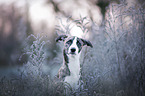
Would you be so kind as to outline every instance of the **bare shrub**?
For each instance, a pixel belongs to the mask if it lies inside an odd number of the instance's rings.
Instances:
[[[88,48],[84,48],[81,57],[81,77],[79,81],[80,85],[77,91],[72,90],[68,83],[61,82],[56,79],[58,78],[49,78],[51,77],[50,73],[43,72],[43,65],[47,62],[46,58],[48,58],[46,54],[46,46],[48,41],[43,39],[39,34],[38,36],[30,35],[28,38],[32,37],[31,42],[27,42],[25,48],[24,54],[21,55],[27,54],[28,58],[28,62],[25,64],[23,68],[19,68],[18,71],[19,74],[14,78],[0,77],[0,95],[5,95],[26,96],[30,95],[31,96],[67,96],[65,95],[74,96],[144,96],[145,94],[144,90],[145,90],[145,46],[144,40],[145,36],[145,12],[142,5],[130,6],[128,7],[126,2],[124,0],[119,4],[110,4],[108,8],[106,15],[106,19],[103,21],[101,26],[98,26],[93,20],[88,22],[92,24],[90,29],[86,28],[87,23],[83,22],[88,18],[84,17],[80,18],[80,20],[70,20],[70,18],[66,21],[67,25],[64,25],[60,18],[61,25],[56,25],[57,35],[64,34],[70,34],[71,26],[72,22],[79,26],[84,33],[90,32],[90,39],[93,44],[93,49]],[[62,62],[62,56],[60,51],[54,50],[58,55],[50,61],[50,65],[56,65],[57,68]],[[57,47],[63,47],[59,43]],[[67,91],[65,86],[69,86]]]

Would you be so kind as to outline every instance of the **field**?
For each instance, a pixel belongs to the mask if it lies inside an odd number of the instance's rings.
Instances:
[[[138,4],[135,6],[129,6],[122,0],[122,2],[118,4],[110,4],[106,9],[106,14],[101,24],[99,25],[94,21],[87,17],[82,17],[81,15],[79,19],[72,20],[72,17],[70,16],[65,19],[61,18],[62,17],[57,18],[59,23],[56,24],[55,29],[55,37],[50,41],[47,36],[43,35],[45,32],[34,34],[27,33],[26,27],[23,23],[23,20],[20,20],[18,26],[19,28],[17,29],[18,33],[16,33],[19,40],[19,42],[12,42],[12,44],[16,43],[15,44],[20,47],[21,51],[16,52],[13,54],[18,56],[17,61],[18,65],[13,67],[3,68],[3,66],[0,70],[0,96],[72,96],[134,96],[145,96],[145,15],[144,4]],[[81,56],[81,77],[79,81],[80,85],[78,89],[74,91],[69,84],[59,81],[56,76],[59,69],[63,61],[62,51],[63,47],[63,43],[56,43],[55,39],[58,35],[63,34],[71,35],[71,31],[74,25],[82,30],[82,38],[88,39],[92,42],[93,48],[85,47],[83,48]]]

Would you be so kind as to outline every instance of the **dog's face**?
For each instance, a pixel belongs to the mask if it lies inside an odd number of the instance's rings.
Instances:
[[[92,47],[93,47],[90,41],[85,40],[77,37],[75,36],[67,37],[69,36],[64,35],[60,35],[56,40],[56,42],[60,41],[64,41],[64,50],[67,55],[76,55],[80,53],[83,46],[86,45]]]
[[[69,38],[65,40],[64,45],[64,49],[67,54],[75,55],[79,54],[82,48],[83,44],[83,43],[80,38],[76,37],[72,36],[74,37],[69,37]]]

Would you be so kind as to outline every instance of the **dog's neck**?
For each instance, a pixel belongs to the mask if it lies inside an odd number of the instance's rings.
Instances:
[[[67,67],[70,73],[70,75],[65,77],[65,80],[63,81],[67,82],[73,87],[77,88],[78,84],[78,82],[80,77],[79,73],[80,75],[80,54],[74,56],[72,55],[66,55],[65,53],[64,58],[64,63]]]
[[[70,75],[77,76],[78,77],[79,76],[80,68],[80,62],[79,58],[80,58],[79,54],[75,56],[69,56],[68,55],[69,59],[68,67],[70,71]]]
[[[65,50],[64,52],[63,56],[64,54],[64,59],[63,63],[67,66],[70,72],[70,75],[77,76],[79,75],[80,69],[80,54],[74,55],[69,55],[65,54]]]

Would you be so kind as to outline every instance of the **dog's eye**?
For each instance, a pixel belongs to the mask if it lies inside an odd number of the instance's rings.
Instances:
[[[81,47],[81,44],[78,40],[77,43],[78,47]]]
[[[70,44],[72,43],[72,40],[70,40],[65,43]]]
[[[65,43],[65,47],[68,47],[70,45],[66,44]]]

